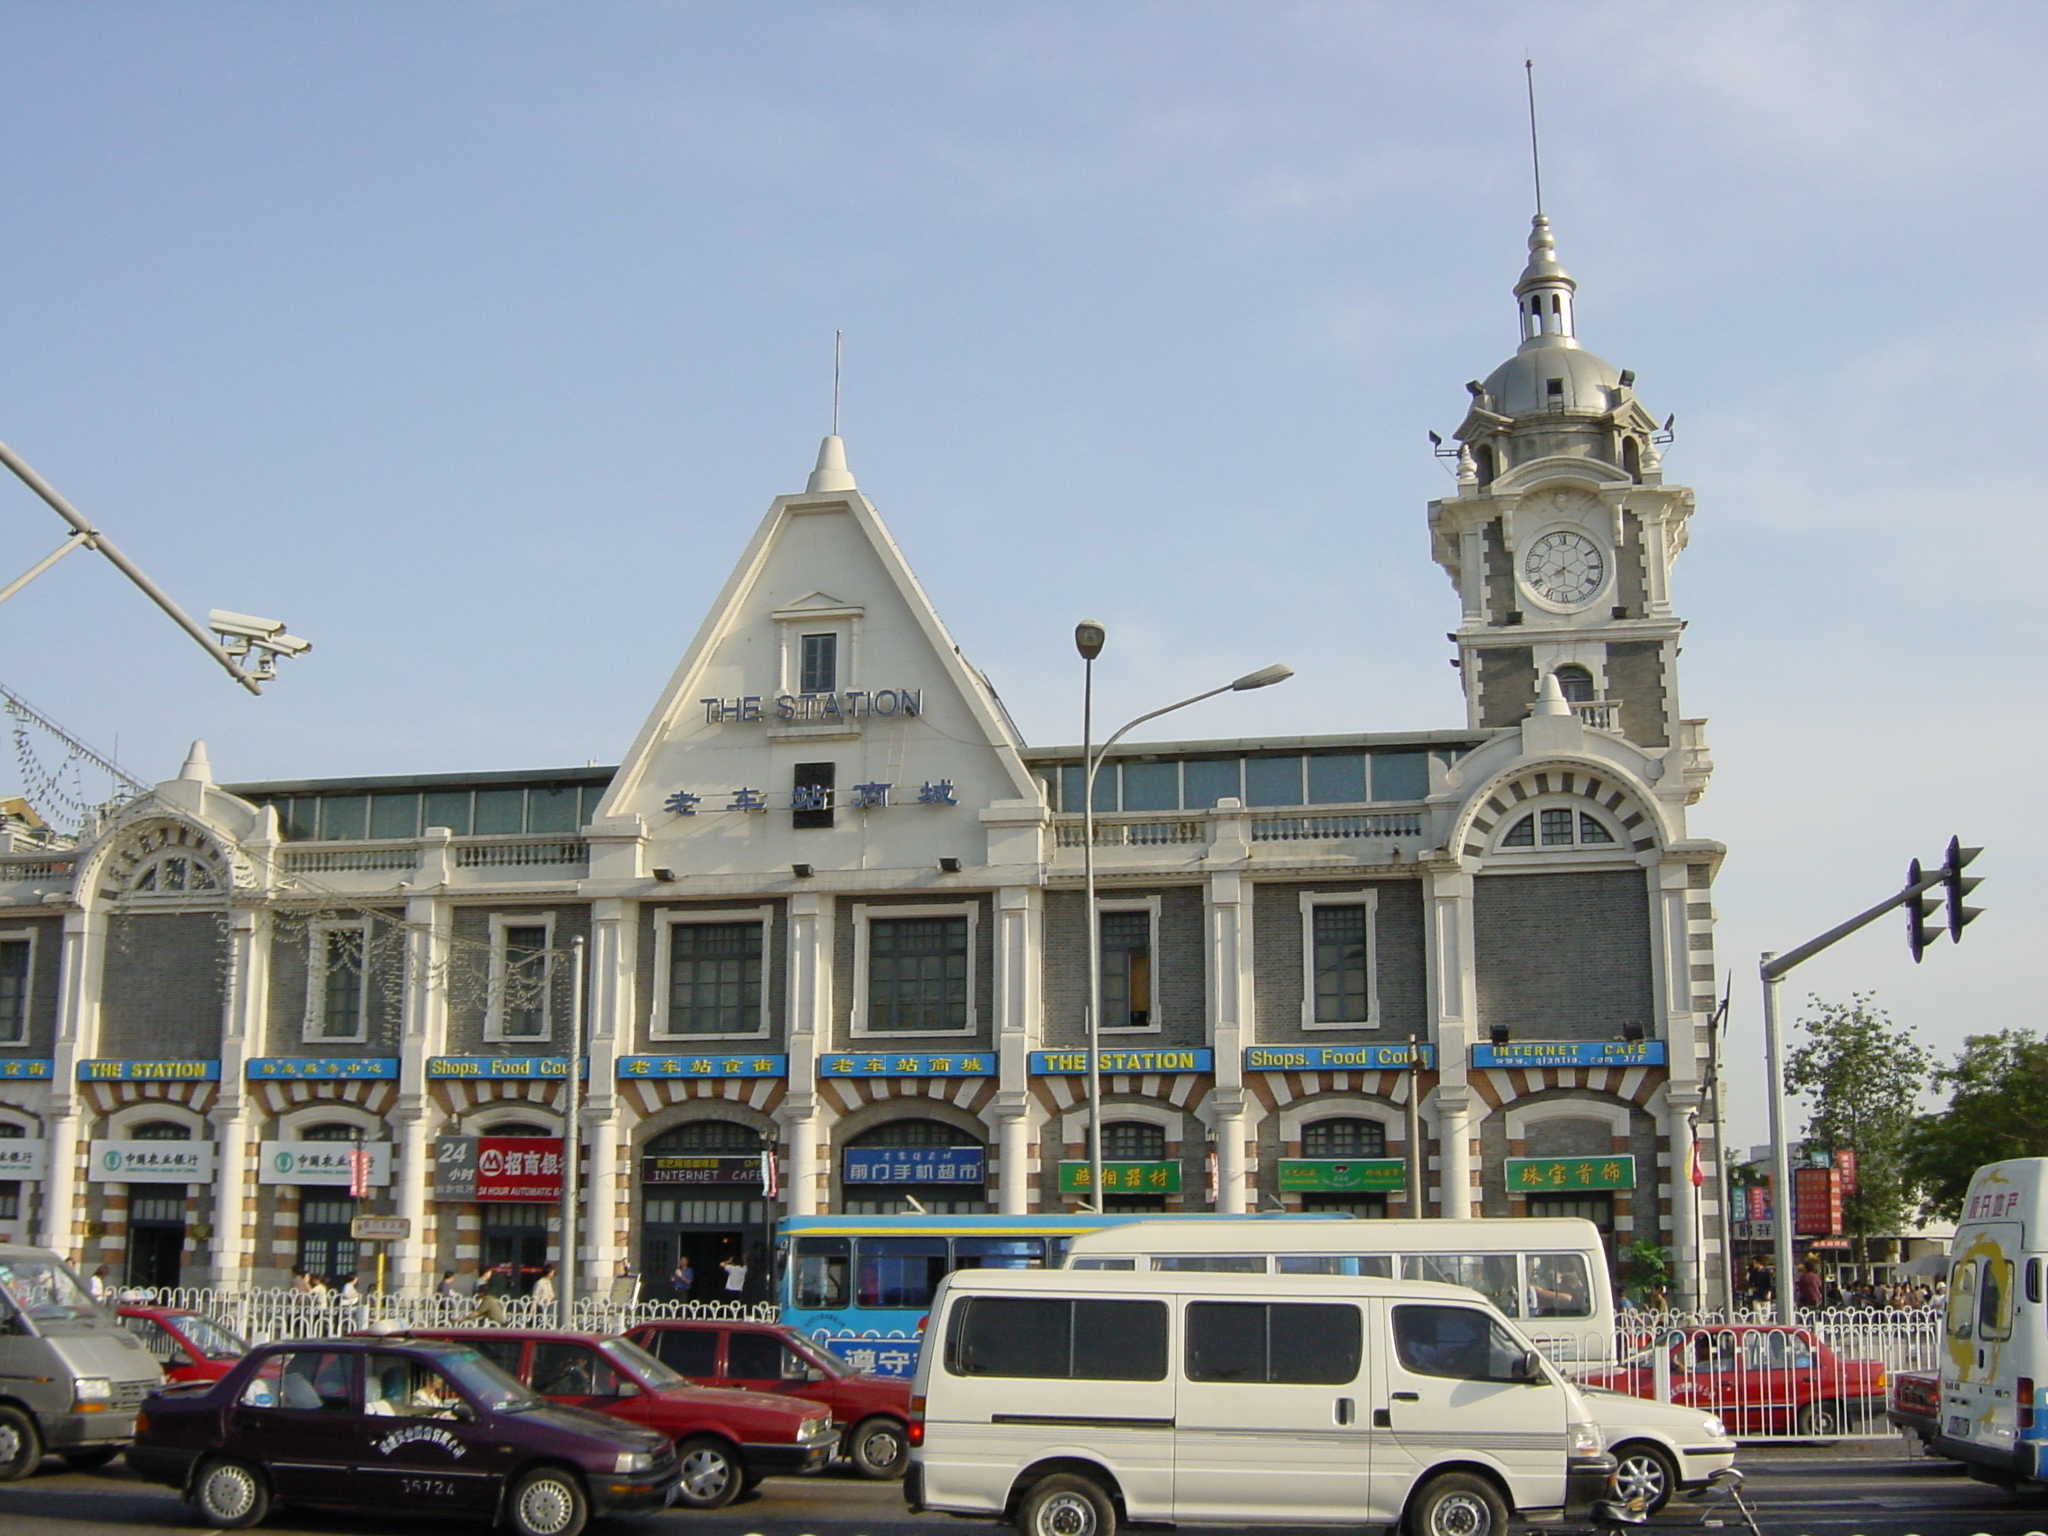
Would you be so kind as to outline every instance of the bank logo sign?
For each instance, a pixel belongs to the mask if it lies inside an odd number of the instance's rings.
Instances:
[[[42,1179],[46,1176],[47,1160],[47,1142],[41,1139],[0,1139],[0,1180]]]
[[[214,1144],[205,1141],[123,1140],[94,1140],[90,1145],[88,1180],[93,1182],[178,1183],[210,1182],[215,1170]]]
[[[347,1187],[351,1184],[349,1155],[358,1149],[370,1153],[369,1184],[376,1187],[389,1186],[391,1175],[391,1144],[387,1142],[358,1143],[265,1141],[260,1144],[259,1179],[260,1184]]]

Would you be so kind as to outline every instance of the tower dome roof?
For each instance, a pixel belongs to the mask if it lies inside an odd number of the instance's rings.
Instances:
[[[1483,382],[1491,409],[1504,416],[1517,417],[1555,410],[1603,412],[1613,408],[1615,396],[1608,392],[1620,388],[1620,371],[1604,359],[1561,337],[1538,337],[1493,371]]]

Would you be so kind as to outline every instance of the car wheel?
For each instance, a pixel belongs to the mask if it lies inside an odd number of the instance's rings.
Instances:
[[[1809,1403],[1801,1410],[1798,1420],[1798,1432],[1806,1436],[1824,1438],[1839,1435],[1846,1425],[1843,1405],[1836,1401],[1823,1399]]]
[[[588,1521],[588,1502],[579,1479],[574,1474],[559,1468],[543,1467],[526,1473],[515,1483],[507,1504],[507,1520],[517,1536],[579,1536]]]
[[[881,1416],[875,1416],[860,1422],[848,1437],[848,1455],[859,1475],[872,1480],[894,1480],[903,1477],[908,1465],[908,1442],[904,1426],[896,1420]]]
[[[1499,1492],[1484,1478],[1468,1473],[1447,1472],[1429,1480],[1411,1502],[1405,1522],[1407,1536],[1505,1536],[1509,1513]]]
[[[268,1512],[270,1497],[266,1481],[260,1469],[244,1461],[223,1458],[209,1461],[200,1468],[192,1486],[191,1501],[203,1522],[220,1529],[239,1529],[259,1523]]]
[[[1614,1484],[1621,1499],[1631,1504],[1640,1499],[1642,1513],[1653,1515],[1661,1511],[1673,1496],[1678,1484],[1678,1471],[1674,1459],[1663,1447],[1651,1442],[1631,1442],[1616,1449],[1617,1467]]]
[[[745,1470],[730,1443],[709,1435],[684,1440],[678,1447],[679,1475],[677,1502],[691,1508],[707,1510],[722,1508],[738,1495],[745,1483]]]
[[[1016,1522],[1021,1536],[1114,1536],[1118,1524],[1114,1505],[1099,1485],[1087,1477],[1056,1473],[1031,1486],[1020,1503]]]
[[[89,1471],[106,1466],[122,1453],[124,1447],[114,1446],[61,1452],[64,1461],[74,1470]]]
[[[0,1407],[0,1482],[14,1481],[28,1476],[38,1467],[42,1458],[42,1446],[35,1422],[25,1413],[12,1407]]]

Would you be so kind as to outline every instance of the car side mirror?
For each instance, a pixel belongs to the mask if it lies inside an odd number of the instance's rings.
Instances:
[[[1515,1372],[1515,1379],[1527,1383],[1541,1383],[1547,1380],[1542,1364],[1540,1354],[1534,1349],[1523,1353],[1517,1362]]]
[[[827,1379],[827,1373],[820,1367],[811,1365],[806,1367],[803,1378],[807,1382],[818,1382]]]
[[[641,1395],[642,1389],[638,1384],[630,1381],[620,1381],[617,1396],[624,1397],[633,1397]]]

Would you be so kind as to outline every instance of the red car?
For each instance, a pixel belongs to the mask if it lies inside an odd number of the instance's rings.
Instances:
[[[840,1451],[863,1477],[887,1480],[902,1477],[907,1467],[911,1381],[855,1371],[846,1362],[789,1326],[771,1324],[668,1320],[644,1324],[630,1331],[628,1337],[682,1375],[704,1386],[733,1387],[803,1398],[826,1405],[840,1436]]]
[[[1671,1401],[1711,1412],[1723,1420],[1732,1436],[1794,1434],[1825,1437],[1861,1426],[1884,1415],[1887,1369],[1883,1361],[1842,1358],[1805,1328],[1761,1324],[1693,1327],[1661,1334],[1660,1341],[1619,1368],[1589,1376],[1583,1384],[1648,1398],[1657,1394],[1655,1351],[1669,1351]]]
[[[830,1463],[836,1440],[829,1411],[817,1404],[763,1393],[712,1390],[694,1385],[627,1339],[555,1330],[510,1328],[409,1330],[407,1337],[457,1342],[473,1348],[548,1401],[581,1407],[656,1430],[676,1444],[681,1474],[675,1502],[697,1509],[718,1509],[767,1476],[816,1473]]]
[[[198,1312],[125,1303],[116,1309],[123,1326],[139,1337],[163,1369],[168,1382],[220,1380],[249,1349],[248,1343]]]

